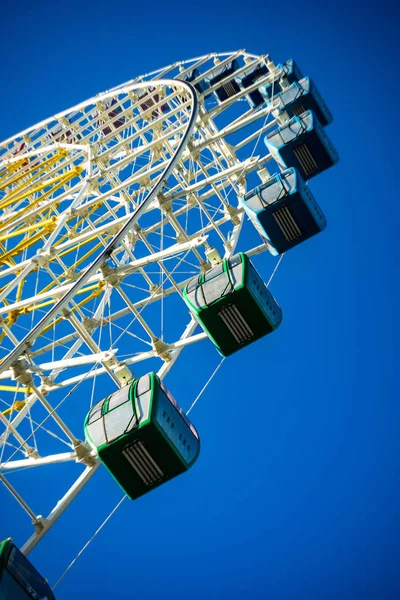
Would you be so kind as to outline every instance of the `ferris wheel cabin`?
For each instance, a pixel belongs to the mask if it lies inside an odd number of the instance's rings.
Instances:
[[[332,166],[338,162],[338,155],[330,140],[313,112],[309,111],[294,117],[286,124],[266,135],[265,144],[279,165],[284,168],[295,167],[300,173],[303,180],[307,180]]]
[[[195,88],[199,94],[204,94],[208,89],[211,85],[204,79],[199,80],[195,84],[194,82],[202,76],[198,68],[193,68],[186,76],[182,77],[182,80],[193,84]],[[207,98],[212,94],[204,96]]]
[[[235,59],[225,65],[214,70],[213,75],[209,82],[211,87],[221,82],[221,86],[217,87],[214,91],[219,101],[222,102],[240,92],[240,87],[234,76],[235,72],[239,69],[239,62]]]
[[[129,497],[135,499],[150,491],[189,469],[195,463],[200,451],[200,441],[196,429],[155,373],[149,373],[114,393],[93,407],[86,418],[84,426],[86,438],[90,446],[96,450],[99,458]]]
[[[293,82],[290,86],[281,92],[274,99],[279,103],[278,110],[287,112],[290,117],[301,115],[309,110],[313,111],[321,125],[326,126],[332,122],[332,115],[330,111],[312,80],[306,77],[297,82]]]
[[[277,68],[282,70],[282,73],[286,81],[290,84],[303,78],[303,74],[296,61],[292,59],[288,59],[286,62],[278,64]]]
[[[222,263],[192,280],[185,288],[183,294],[184,299],[190,311],[195,317],[223,356],[227,356],[235,352],[277,329],[282,319],[282,313],[279,306],[255,269],[249,258],[242,252],[229,259],[225,259]]]
[[[142,115],[143,119],[148,120],[151,114],[152,119],[156,119],[158,117],[163,113],[164,114],[169,111],[169,105],[166,103],[162,104],[160,108],[161,112],[156,107],[154,110],[150,110],[159,103],[163,98],[159,92],[157,92],[155,87],[151,87],[147,90],[145,89],[137,91],[137,96],[140,101],[140,107],[142,111]]]
[[[269,73],[269,68],[265,65],[260,65],[244,73],[240,81],[241,89],[247,89],[252,85],[257,82],[257,80],[263,77]],[[255,89],[246,96],[249,102],[254,109],[264,103],[264,98],[259,89]]]
[[[268,104],[270,99],[274,98],[283,91],[288,88],[289,84],[296,82],[303,78],[302,73],[296,62],[290,59],[284,63],[279,64],[276,68],[276,71],[280,73],[279,81],[274,81],[273,83],[269,83],[260,87],[260,93],[263,98]]]
[[[0,600],[55,600],[55,597],[48,583],[38,572],[29,561],[9,538],[0,543]]]
[[[263,238],[267,240],[276,250],[278,254],[285,252],[325,229],[326,225],[326,219],[309,188],[295,169],[291,168],[273,176],[262,185],[247,193],[241,201],[241,203],[250,219]]]
[[[101,129],[104,135],[108,135],[113,131],[115,131],[124,125],[126,121],[125,117],[118,117],[122,111],[122,107],[118,105],[116,107],[117,99],[113,98],[105,103],[105,108],[108,109],[113,108],[108,112],[108,116],[110,121],[111,127],[108,125]],[[99,122],[98,125],[102,125]]]
[[[75,143],[80,140],[81,140],[81,136],[79,134],[75,133],[70,129],[67,129],[66,126],[58,125],[57,127],[49,131],[48,138],[51,142],[63,143],[67,142],[71,143]],[[70,119],[66,119],[66,122],[72,125],[72,121]],[[27,162],[23,164],[28,164]]]

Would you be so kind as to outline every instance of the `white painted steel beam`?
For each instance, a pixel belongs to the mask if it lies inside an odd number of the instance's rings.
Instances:
[[[17,470],[23,468],[35,467],[52,464],[56,464],[66,462],[77,461],[77,457],[75,452],[67,452],[63,453],[50,455],[43,457],[33,458],[29,458],[17,460],[11,460],[6,462],[0,463],[0,470],[10,470],[8,471]]]
[[[95,473],[100,465],[100,461],[97,461],[93,467],[86,467],[84,471],[67,492],[59,501],[54,508],[46,518],[37,517],[36,522],[36,530],[22,547],[21,550],[24,555],[28,555],[29,553],[50,529],[71,503]]]

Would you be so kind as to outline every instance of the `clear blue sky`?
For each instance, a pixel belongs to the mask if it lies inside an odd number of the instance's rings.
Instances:
[[[399,517],[400,507],[398,430],[399,410],[395,365],[398,338],[397,291],[398,182],[395,173],[398,148],[396,120],[399,63],[397,18],[387,2],[278,2],[221,2],[131,3],[82,2],[52,3],[46,1],[9,3],[2,9],[1,54],[0,136],[1,140],[44,118],[134,76],[183,59],[210,52],[245,48],[255,53],[269,53],[277,63],[294,56],[305,74],[313,77],[335,117],[328,131],[340,155],[340,163],[310,184],[329,221],[326,232],[287,254],[271,288],[284,310],[284,323],[275,334],[227,360],[191,415],[202,437],[202,455],[191,472],[133,503],[126,502],[56,590],[57,599],[158,599],[348,600],[388,600],[400,598],[399,561]],[[102,471],[30,557],[52,584],[122,495],[118,486]],[[185,353],[166,382],[185,409],[220,359],[206,341]],[[21,543],[24,517],[7,519],[7,511],[1,511],[0,539],[11,534]],[[63,471],[59,466],[43,478],[43,485],[60,485]],[[273,267],[272,258],[261,256],[255,261],[265,279]],[[196,378],[196,361],[205,371]],[[10,504],[1,491],[1,506]]]

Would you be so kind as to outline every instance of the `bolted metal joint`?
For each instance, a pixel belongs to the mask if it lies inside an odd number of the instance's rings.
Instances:
[[[211,265],[214,266],[218,265],[222,260],[221,256],[217,249],[213,247],[209,247],[205,252],[207,258]]]
[[[96,319],[87,317],[85,317],[82,322],[83,327],[89,332],[93,331],[95,329],[100,325],[100,321]]]
[[[36,533],[40,534],[48,525],[49,523],[48,519],[40,515],[38,515],[35,519],[31,520]]]
[[[87,466],[92,467],[96,465],[96,460],[87,444],[79,440],[74,446],[74,450],[76,454],[76,462],[85,464]]]
[[[23,361],[19,360],[11,365],[12,377],[15,380],[19,383],[27,387],[31,387],[33,383],[33,378],[31,373],[27,371],[27,364]]]
[[[100,269],[102,273],[104,281],[108,284],[114,287],[115,286],[119,283],[121,278],[120,277],[117,273],[116,269],[111,267],[106,263],[104,263],[101,267]]]
[[[31,261],[36,265],[39,267],[44,268],[47,266],[51,258],[51,253],[49,252],[42,252],[39,250],[36,255],[36,256],[32,257]]]
[[[160,358],[161,358],[166,362],[170,362],[171,358],[169,350],[169,345],[164,342],[160,339],[158,338],[154,338],[152,344],[153,344],[153,348]]]
[[[118,379],[122,387],[126,385],[131,381],[133,380],[134,376],[134,374],[128,366],[120,362],[118,368],[114,368],[114,373]]]
[[[69,319],[71,316],[72,312],[69,308],[65,307],[64,306],[61,310],[61,315],[63,319]]]
[[[241,212],[241,211],[234,207],[230,205],[228,205],[224,207],[224,211],[228,214],[231,220],[234,225],[239,225],[240,221],[239,216],[238,216]]]
[[[25,451],[26,456],[30,457],[28,458],[38,459],[40,456],[37,450],[34,448],[30,446],[25,446],[24,453]]]
[[[160,209],[165,213],[171,212],[172,208],[172,200],[168,198],[164,195],[164,194],[160,193],[157,196],[157,200],[159,204]]]

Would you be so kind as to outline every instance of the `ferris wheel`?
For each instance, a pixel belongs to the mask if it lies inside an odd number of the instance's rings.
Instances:
[[[337,154],[324,130],[333,118],[312,80],[303,76],[293,59],[277,65],[267,55],[257,56],[242,50],[190,59],[138,77],[45,120],[0,144],[0,478],[3,494],[11,493],[33,528],[21,551],[25,556],[40,541],[103,463],[130,498],[136,498],[190,468],[199,454],[199,434],[162,382],[186,347],[206,339],[217,348],[223,359],[279,327],[283,312],[252,265],[251,256],[266,251],[277,257],[276,270],[284,253],[324,229],[327,221],[308,187],[308,180],[337,162]],[[51,510],[41,514],[30,507],[36,489],[25,495],[19,489],[19,478],[48,464],[74,464],[74,476],[61,497],[49,498]],[[245,218],[249,218],[259,234],[259,244],[236,254],[236,248]],[[9,543],[0,547],[0,553],[18,552]],[[15,554],[14,565],[25,557]]]

